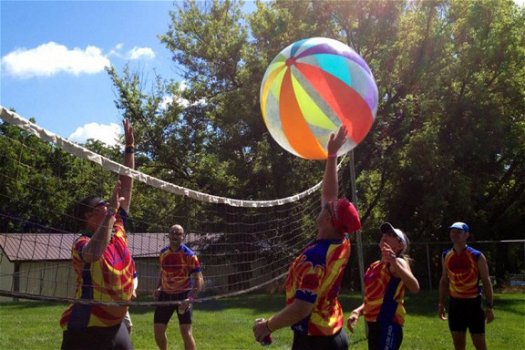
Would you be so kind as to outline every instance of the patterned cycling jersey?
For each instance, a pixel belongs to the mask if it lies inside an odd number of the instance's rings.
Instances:
[[[160,254],[161,280],[161,290],[168,294],[177,294],[190,291],[193,286],[193,281],[191,278],[191,274],[201,272],[201,266],[197,256],[192,250],[182,243],[176,251],[172,251],[169,246],[162,249]]]
[[[339,240],[320,239],[310,245],[294,260],[289,269],[286,284],[286,303],[290,304],[296,299],[314,304],[312,313],[304,319],[293,325],[292,329],[296,332],[313,336],[330,336],[339,332],[343,325],[343,312],[342,307],[337,297],[339,293],[344,271],[350,255],[351,245],[347,237]]]
[[[405,286],[401,279],[392,275],[389,270],[389,264],[380,261],[376,261],[370,265],[365,274],[364,279],[365,289],[364,312],[365,319],[369,322],[392,323],[404,326],[406,311],[404,307],[404,296]]]
[[[136,273],[135,266],[128,247],[125,229],[125,223],[127,219],[127,214],[124,210],[120,209],[113,227],[113,234],[108,245],[101,258],[97,262],[85,263],[82,257],[82,250],[89,242],[93,234],[89,231],[83,231],[81,236],[74,243],[72,249],[72,263],[77,276],[76,298],[79,299],[106,302],[130,301],[133,291],[133,277]],[[69,306],[62,315],[60,322],[61,327],[65,330],[80,330],[90,327],[110,327],[120,324],[127,311],[128,306],[112,306],[81,304],[75,304]]]
[[[458,253],[452,248],[448,249],[443,252],[443,261],[449,281],[449,293],[451,297],[458,298],[475,298],[480,295],[479,280],[478,260],[481,255],[481,252],[468,246],[459,253]]]

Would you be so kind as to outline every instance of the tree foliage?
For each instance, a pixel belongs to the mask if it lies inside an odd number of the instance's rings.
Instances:
[[[525,10],[516,6],[512,0],[357,1],[257,1],[253,12],[248,13],[241,1],[188,1],[174,4],[169,29],[158,37],[172,53],[174,67],[182,71],[183,81],[157,76],[148,93],[139,72],[107,70],[117,91],[117,106],[135,127],[139,170],[179,185],[216,195],[247,199],[270,199],[288,196],[306,189],[321,180],[324,163],[303,160],[289,154],[273,141],[262,120],[259,103],[260,82],[269,63],[278,52],[294,41],[312,36],[326,36],[342,41],[362,55],[373,71],[380,92],[380,104],[376,121],[369,135],[355,150],[357,177],[358,204],[363,220],[365,237],[373,242],[380,221],[388,220],[407,231],[412,240],[448,240],[446,227],[453,221],[464,220],[471,224],[476,239],[499,239],[522,238],[523,233],[514,228],[525,227],[525,29]],[[167,201],[144,196],[133,204],[136,212],[150,215]],[[87,179],[71,179],[78,190]],[[56,153],[51,162],[59,162],[60,155]],[[24,190],[11,189],[19,197]],[[346,195],[350,198],[350,188],[345,188]],[[342,176],[348,176],[346,167]]]

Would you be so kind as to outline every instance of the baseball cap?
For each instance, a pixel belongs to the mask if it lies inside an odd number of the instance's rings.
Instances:
[[[335,206],[336,204],[334,223],[335,226],[342,234],[355,232],[361,228],[361,224],[358,212],[354,205],[347,198],[341,198],[336,201]]]
[[[402,243],[404,247],[404,251],[407,248],[408,244],[407,239],[405,235],[400,229],[394,228],[392,224],[388,222],[386,222],[380,225],[380,232],[383,234],[393,233],[395,236],[399,238]]]
[[[449,226],[449,229],[456,229],[463,230],[465,232],[469,232],[469,227],[466,223],[462,222],[456,222]]]

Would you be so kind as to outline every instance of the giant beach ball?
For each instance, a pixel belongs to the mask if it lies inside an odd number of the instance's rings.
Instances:
[[[326,147],[330,134],[336,131],[343,123],[347,129],[347,140],[337,155],[341,155],[356,147],[365,137],[371,128],[376,116],[378,101],[378,90],[372,73],[364,59],[348,46],[336,40],[319,37],[299,40],[285,48],[275,57],[266,70],[260,89],[260,100],[263,119],[271,135],[280,146],[295,155],[307,159],[327,159]]]

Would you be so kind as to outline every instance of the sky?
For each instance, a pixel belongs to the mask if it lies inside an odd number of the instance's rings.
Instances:
[[[169,31],[170,14],[181,2],[167,1],[24,1],[0,0],[0,105],[15,109],[18,114],[27,119],[34,118],[39,126],[58,135],[80,143],[92,137],[111,145],[116,143],[116,138],[122,131],[121,121],[122,112],[115,107],[116,90],[104,68],[112,64],[120,74],[127,63],[132,72],[139,72],[146,81],[143,86],[147,91],[156,73],[166,79],[181,80],[170,53],[157,37]],[[522,7],[525,0],[514,0]],[[246,1],[248,10],[251,2]]]
[[[1,23],[0,72],[0,103],[3,107],[12,108],[23,118],[34,118],[39,126],[61,136],[80,143],[94,137],[109,144],[115,144],[117,135],[122,132],[122,112],[115,107],[116,90],[104,68],[112,64],[120,74],[127,63],[132,72],[138,71],[149,81],[143,86],[147,92],[156,73],[167,79],[181,80],[170,53],[157,37],[169,31],[170,16],[168,12],[176,9],[173,1],[12,1],[0,0]]]

